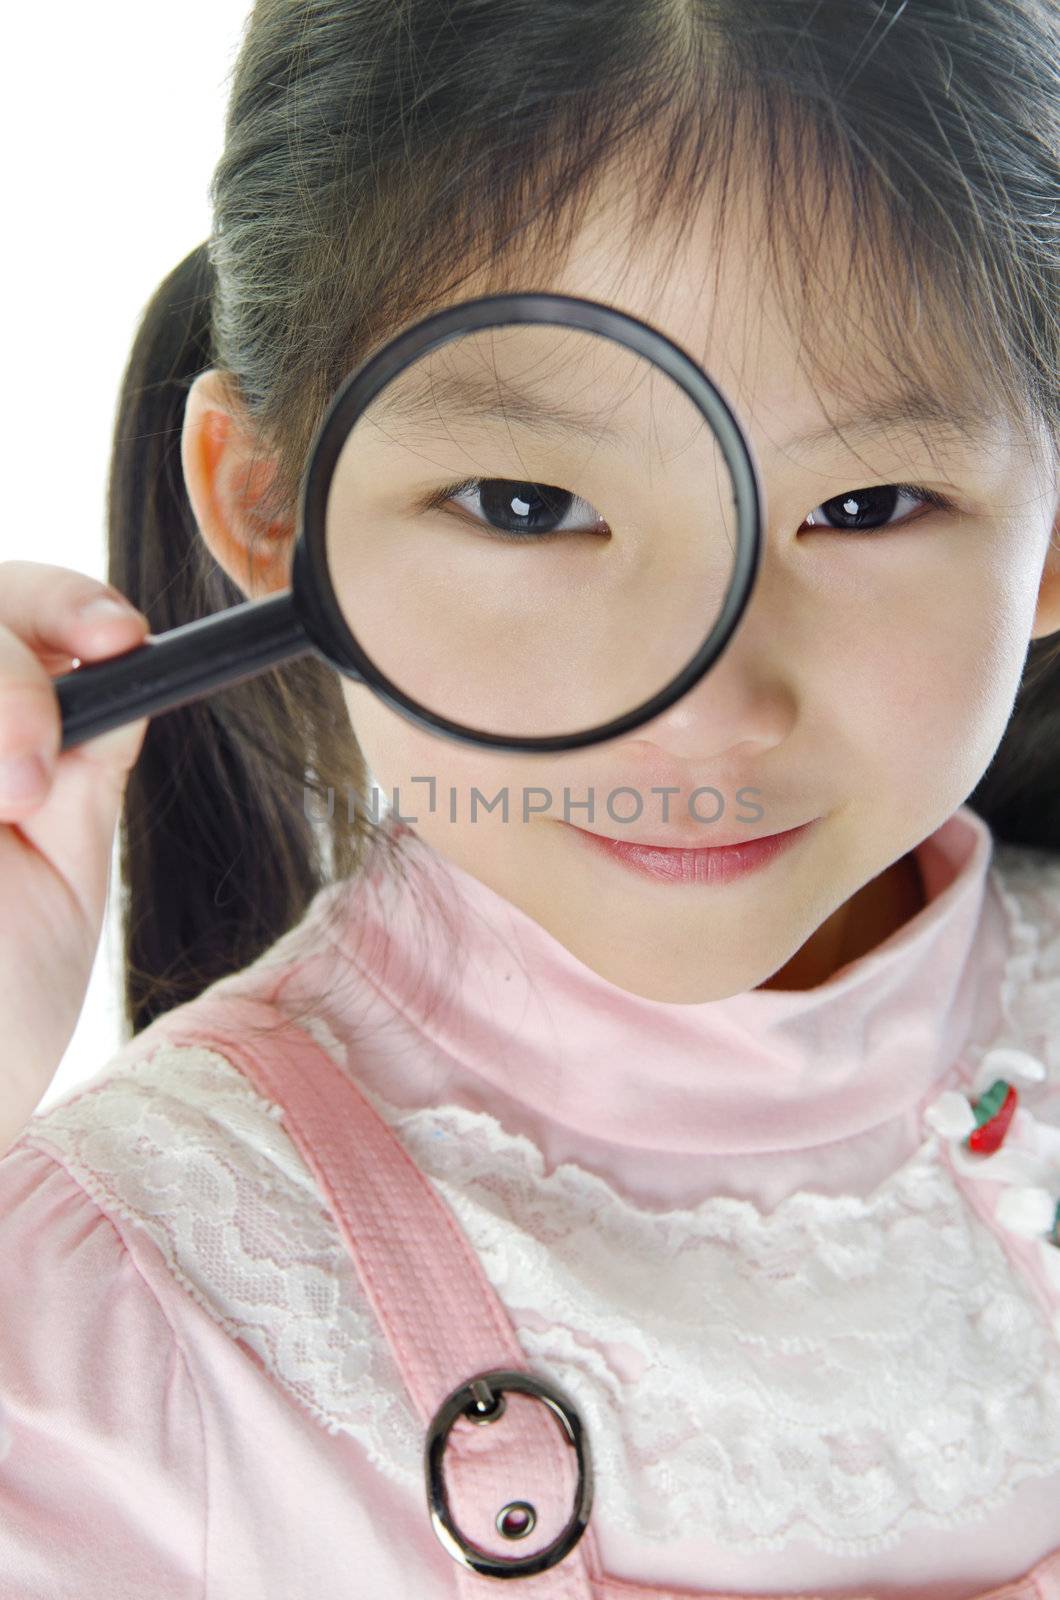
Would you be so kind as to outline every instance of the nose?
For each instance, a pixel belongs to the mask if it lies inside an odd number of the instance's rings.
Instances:
[[[649,744],[670,760],[721,767],[727,764],[745,774],[750,765],[789,736],[796,717],[796,695],[791,673],[790,653],[784,654],[777,610],[764,604],[763,565],[756,588],[732,637],[703,678],[663,712],[639,728],[629,745]]]

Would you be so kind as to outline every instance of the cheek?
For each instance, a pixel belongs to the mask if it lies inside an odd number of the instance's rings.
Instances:
[[[956,804],[971,792],[990,763],[1010,717],[1026,653],[1033,610],[1022,587],[1013,583],[1011,570],[967,569],[945,586],[934,584],[886,611],[859,638],[847,637],[850,650],[839,674],[833,665],[831,703],[840,708],[847,734],[877,770],[881,782],[904,779],[907,789],[935,780]]]
[[[487,850],[503,835],[508,840],[527,831],[521,820],[523,788],[551,786],[544,763],[530,757],[478,749],[426,732],[391,710],[364,686],[343,681],[342,689],[354,733],[384,802],[393,807],[429,842],[464,864],[472,849]],[[508,794],[508,824],[501,805],[488,809],[489,803],[505,788]],[[479,792],[472,819],[473,792]]]

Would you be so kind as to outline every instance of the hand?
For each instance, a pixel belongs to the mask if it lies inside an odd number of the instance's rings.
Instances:
[[[0,561],[0,1027],[4,1031],[0,1082],[0,1155],[5,1154],[24,1128],[53,1079],[80,1016],[101,934],[115,831],[127,777],[140,752],[148,719],[143,718],[61,753],[60,705],[50,679],[70,669],[74,658],[86,663],[122,653],[143,642],[149,631],[148,620],[106,584],[73,570],[34,561]],[[120,609],[91,605],[110,598]]]

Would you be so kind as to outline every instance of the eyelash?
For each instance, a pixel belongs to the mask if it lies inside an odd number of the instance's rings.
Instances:
[[[951,499],[935,491],[914,484],[897,483],[871,486],[893,488],[901,495],[906,495],[923,501],[930,509],[953,513],[957,511],[957,506]],[[921,518],[907,516],[900,521],[872,529],[842,528],[832,528],[822,524],[812,525],[812,531],[835,534],[845,538],[861,534],[871,537],[903,529]],[[826,504],[830,501],[842,499],[844,495],[835,495],[820,504]],[[861,490],[845,491],[855,494],[870,486],[862,486]]]
[[[464,516],[461,510],[462,517],[483,534],[492,539],[504,542],[536,545],[562,539],[569,539],[573,532],[585,530],[558,529],[544,532],[536,531],[531,534],[507,532],[476,521],[474,517]],[[435,492],[422,505],[421,509],[426,511],[439,508],[459,494],[479,489],[484,482],[495,481],[490,479],[471,478],[460,482],[451,484]]]
[[[569,538],[572,532],[585,530],[558,529],[550,532],[512,533],[480,523],[470,516],[468,521],[489,537],[503,542],[540,544],[557,539]],[[953,513],[958,509],[954,502],[942,494],[918,485],[897,483],[883,485],[861,486],[861,492],[868,487],[887,487],[922,501],[933,510]],[[847,538],[860,535],[871,537],[902,529],[921,518],[906,518],[901,521],[872,529],[832,528],[822,524],[811,525],[811,532],[833,534]],[[460,494],[478,489],[482,483],[490,480],[472,478],[443,487],[423,503],[422,510],[437,509]],[[843,495],[830,496],[828,500],[839,500]],[[856,494],[860,490],[848,490],[846,494]]]

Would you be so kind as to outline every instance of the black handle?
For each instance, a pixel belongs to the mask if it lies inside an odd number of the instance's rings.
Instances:
[[[82,666],[53,680],[60,704],[63,733],[62,751],[126,723],[200,699],[217,688],[234,684],[315,648],[296,612],[291,589],[262,600],[252,600],[153,637],[121,655]]]

